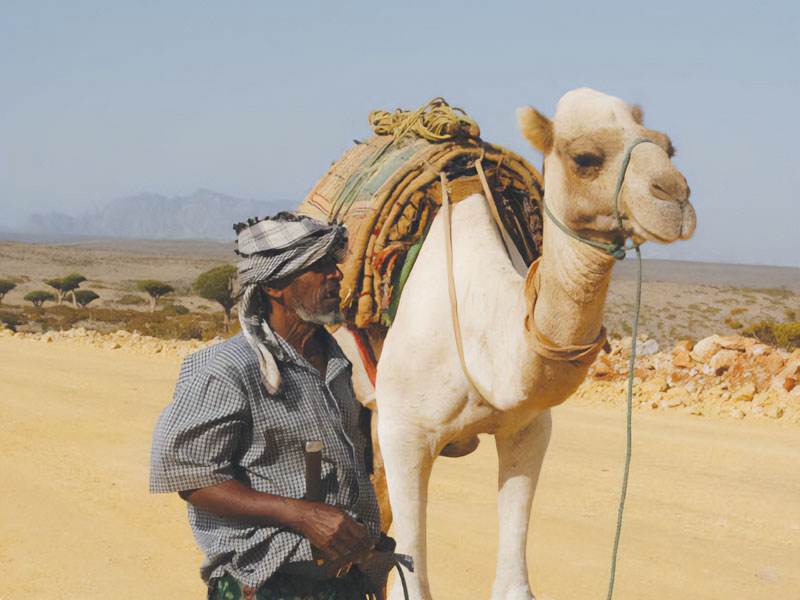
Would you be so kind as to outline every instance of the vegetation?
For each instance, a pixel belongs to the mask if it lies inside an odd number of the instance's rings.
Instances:
[[[44,280],[44,283],[56,290],[57,305],[61,305],[66,294],[77,289],[82,282],[87,279],[79,273],[72,273],[61,278],[59,278]],[[77,301],[73,298],[75,302]]]
[[[34,307],[38,308],[42,306],[45,301],[55,301],[56,297],[51,293],[46,291],[41,290],[37,290],[28,293],[24,296],[24,300],[32,303]]]
[[[0,302],[1,304],[5,295],[10,291],[16,287],[16,284],[10,280],[0,279]]]
[[[76,290],[72,292],[73,299],[76,304],[82,308],[84,308],[91,302],[99,298],[98,294],[91,290]]]
[[[118,299],[117,303],[121,305],[137,305],[144,304],[148,301],[140,296],[133,294],[127,294]]]
[[[63,330],[81,326],[102,332],[122,330],[163,339],[206,340],[225,336],[224,312],[205,313],[173,314],[161,310],[153,313],[130,309],[121,310],[106,308],[75,308],[63,306],[46,306],[42,308],[22,307],[0,313],[0,319],[7,324],[14,322],[16,327],[24,323],[27,329],[36,331]],[[234,322],[234,330],[238,332],[238,322]]]
[[[193,286],[196,293],[205,299],[218,302],[223,308],[225,316],[226,331],[229,331],[230,327],[231,310],[236,302],[234,291],[237,275],[237,270],[235,266],[231,265],[224,265],[212,269],[201,274],[195,281]]]
[[[156,280],[141,280],[136,282],[137,289],[147,293],[150,298],[150,312],[155,312],[156,301],[163,296],[174,291],[173,287],[167,283]]]
[[[744,335],[758,339],[762,343],[787,349],[791,351],[796,348],[800,348],[800,322],[784,323],[762,321],[753,324],[742,332]]]
[[[172,303],[174,304],[169,304],[163,307],[162,311],[171,314],[183,315],[191,313],[187,307],[176,303]]]
[[[4,327],[13,331],[16,331],[16,327],[22,324],[22,322],[17,314],[13,312],[9,311],[2,311],[0,314],[0,322]]]

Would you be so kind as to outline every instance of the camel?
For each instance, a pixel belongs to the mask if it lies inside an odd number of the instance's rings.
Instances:
[[[603,93],[582,87],[561,97],[553,121],[528,106],[516,111],[524,137],[544,155],[544,198],[550,214],[545,220],[542,257],[524,277],[512,264],[483,196],[478,193],[453,204],[451,213],[453,272],[465,370],[458,354],[448,287],[444,210],[439,210],[403,291],[394,322],[379,349],[375,390],[368,381],[349,335],[342,327],[335,335],[355,365],[354,386],[361,401],[370,405],[374,394],[378,416],[377,432],[391,501],[399,552],[412,555],[415,562],[415,573],[407,575],[410,598],[430,600],[426,548],[426,497],[433,461],[446,449],[474,450],[477,433],[493,434],[499,459],[498,500],[499,546],[492,600],[533,600],[526,564],[526,545],[532,500],[551,431],[550,408],[564,402],[580,384],[606,337],[601,318],[615,257],[567,234],[561,226],[587,239],[606,244],[652,241],[667,243],[692,236],[696,222],[685,177],[672,165],[673,146],[666,134],[645,128],[641,110]],[[546,350],[550,348],[583,347],[585,358],[561,357]],[[614,191],[627,153],[629,158],[617,200]],[[399,584],[390,593],[391,600],[403,597]]]

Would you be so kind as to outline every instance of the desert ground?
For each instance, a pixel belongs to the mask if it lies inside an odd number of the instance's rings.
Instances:
[[[644,291],[645,333],[662,350],[643,357],[636,387],[633,426],[633,457],[614,597],[620,599],[800,599],[800,388],[795,379],[800,355],[744,345],[729,325],[732,308],[737,319],[781,318],[786,310],[800,311],[800,270],[771,268],[739,269],[653,261]],[[197,341],[173,342],[120,333],[101,335],[80,328],[66,332],[0,334],[0,464],[7,483],[0,490],[0,599],[63,598],[205,597],[198,570],[202,557],[191,538],[183,502],[176,496],[148,495],[149,448],[155,419],[170,399],[182,356],[203,344]],[[613,351],[573,398],[553,410],[554,430],[534,503],[527,557],[534,591],[539,600],[605,597],[625,452],[624,395],[619,370],[624,361],[624,344],[615,341]],[[478,451],[464,458],[437,460],[430,486],[430,559],[433,594],[439,600],[490,597],[495,564],[497,524],[495,501],[497,470],[493,440],[484,436]],[[230,246],[163,242],[114,244],[104,241],[65,246],[0,242],[0,277],[16,277],[21,283],[2,302],[17,306],[26,291],[45,288],[40,280],[80,270],[109,307],[140,278],[158,278],[186,288],[201,271],[230,261]],[[630,265],[624,264],[611,286],[609,330],[623,337],[627,303],[632,302]],[[702,339],[716,332],[724,336],[670,351],[678,338]],[[203,301],[186,295],[181,302],[199,311]],[[766,379],[746,390],[755,367]],[[693,388],[692,374],[704,379],[705,393]]]

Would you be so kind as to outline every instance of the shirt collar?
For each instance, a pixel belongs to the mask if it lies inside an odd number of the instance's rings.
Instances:
[[[265,340],[268,348],[279,361],[290,362],[317,373],[315,368],[289,343],[271,329],[265,321],[262,326],[265,331],[270,331]],[[320,335],[325,343],[328,359],[325,378],[327,382],[333,380],[343,371],[350,371],[352,365],[333,337],[323,326],[316,335]]]

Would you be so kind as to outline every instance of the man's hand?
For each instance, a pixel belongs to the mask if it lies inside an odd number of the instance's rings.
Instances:
[[[372,557],[372,549],[366,528],[336,507],[322,503],[302,501],[303,505],[299,506],[301,517],[295,528],[316,547],[323,551],[337,568],[348,564],[362,562]]]
[[[220,516],[263,526],[287,527],[297,531],[328,556],[336,568],[367,560],[372,556],[372,550],[366,529],[343,511],[328,504],[278,496],[254,490],[240,481],[234,479],[204,488],[180,492],[181,497],[195,506]]]

